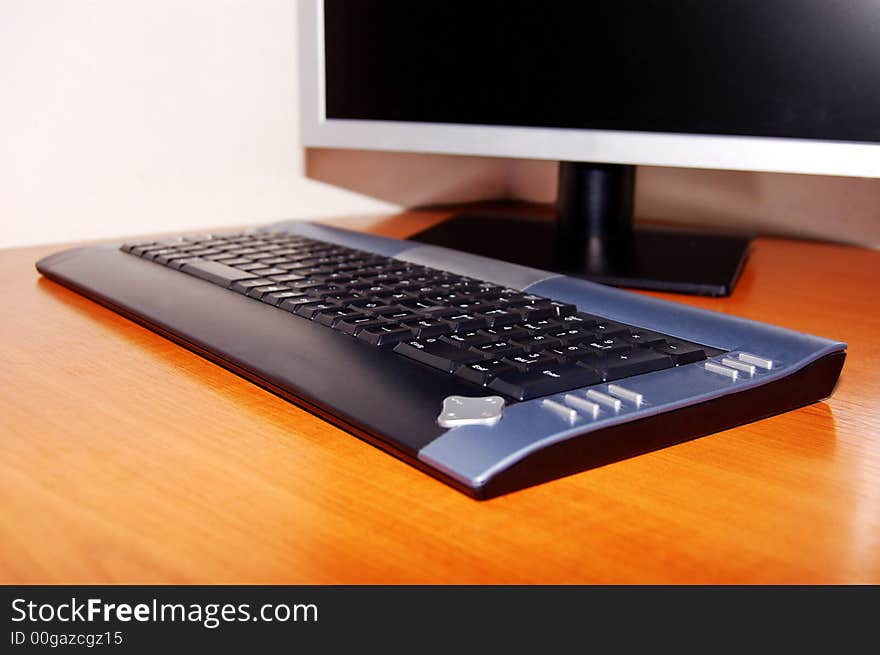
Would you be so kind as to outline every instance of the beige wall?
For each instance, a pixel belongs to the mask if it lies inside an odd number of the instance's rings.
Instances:
[[[482,158],[302,149],[297,126],[295,3],[289,0],[92,0],[0,0],[0,246],[8,246],[336,215],[385,212],[399,207],[508,196],[543,201],[551,201],[555,186],[555,164]],[[819,237],[880,246],[880,181],[855,179],[647,168],[640,170],[636,204],[640,215],[695,223],[743,226],[769,232]]]

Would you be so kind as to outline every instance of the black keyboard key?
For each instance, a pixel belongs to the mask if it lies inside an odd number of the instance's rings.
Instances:
[[[277,266],[286,270],[289,272],[296,273],[305,276],[316,270],[320,270],[309,264],[301,262],[294,262]],[[328,270],[327,272],[333,272]]]
[[[334,307],[334,308],[323,310],[317,313],[312,319],[323,325],[332,327],[337,321],[364,318],[368,317],[366,314],[360,313],[353,309],[342,307]]]
[[[591,331],[581,328],[573,327],[552,331],[547,334],[552,337],[560,340],[561,342],[575,344],[587,340],[594,340],[595,336]]]
[[[527,370],[533,368],[538,368],[558,365],[560,361],[558,356],[552,353],[546,352],[532,352],[519,355],[512,355],[503,359],[505,361],[519,370]]]
[[[566,328],[579,328],[588,330],[598,323],[600,319],[590,314],[577,312],[561,316],[560,319]]]
[[[601,375],[596,370],[573,364],[551,364],[546,366],[532,367],[526,370],[518,370],[501,375],[488,383],[488,388],[520,400],[525,400],[588,386],[602,381]]]
[[[314,302],[307,302],[297,305],[294,311],[295,314],[311,320],[322,310],[333,308],[337,306],[321,300]]]
[[[304,292],[296,292],[295,296],[288,297],[287,299],[282,300],[278,306],[287,311],[294,312],[299,305],[309,303],[320,302],[320,299],[312,296]]]
[[[363,328],[358,332],[357,338],[374,346],[382,346],[396,344],[407,339],[411,339],[412,335],[411,331],[407,327],[391,323],[387,324]]]
[[[379,300],[359,299],[349,303],[349,307],[362,312],[375,313],[384,309],[389,308],[389,306],[386,302]]]
[[[496,377],[511,373],[515,371],[514,367],[499,359],[493,359],[468,364],[458,367],[453,374],[478,385],[484,386]]]
[[[540,334],[548,332],[561,330],[563,327],[562,323],[552,319],[542,319],[538,320],[533,320],[521,323],[520,326],[525,329],[531,334]]]
[[[287,283],[293,288],[305,292],[315,289],[324,288],[329,286],[322,280],[304,276],[302,280]]]
[[[323,284],[316,286],[309,285],[305,287],[298,286],[298,283],[292,283],[292,287],[298,290],[305,290],[314,295],[321,297],[326,297],[335,294],[340,294],[349,295],[349,291],[335,284]],[[357,296],[350,299],[353,300],[357,300]]]
[[[178,270],[182,269],[183,265],[189,260],[187,259],[171,259],[164,265],[173,269]]]
[[[284,285],[271,284],[267,286],[256,286],[252,287],[247,290],[247,296],[258,299],[262,299],[264,295],[284,291],[293,291]]]
[[[302,281],[305,277],[297,274],[289,273],[285,273],[276,275],[272,275],[268,276],[273,280],[277,282],[281,282],[288,283]]]
[[[248,271],[257,270],[265,268],[261,263],[257,262],[250,262],[252,263],[239,264],[234,267],[242,271]]]
[[[413,298],[412,294],[407,292],[401,292],[392,288],[385,288],[381,291],[374,291],[372,288],[365,291],[358,291],[368,298],[382,300],[390,304],[396,304]]]
[[[500,327],[519,323],[522,319],[521,315],[510,308],[503,308],[483,309],[479,310],[478,315],[486,319],[489,326],[494,327]]]
[[[673,367],[673,358],[648,349],[638,348],[624,353],[611,353],[599,357],[598,362],[589,361],[589,366],[594,366],[601,371],[605,380],[613,380]]]
[[[302,293],[289,290],[268,293],[262,296],[260,300],[265,303],[274,305],[278,305],[284,301],[290,299],[307,297],[307,294]]]
[[[590,329],[598,335],[609,336],[630,336],[631,326],[612,321],[602,318],[600,318]]]
[[[351,294],[342,292],[344,293],[321,293],[315,294],[328,302],[340,305],[347,305],[350,303],[359,299],[358,294]]]
[[[146,249],[156,244],[155,240],[149,240],[145,241],[142,241],[123,244],[120,249],[126,252],[139,256]]]
[[[460,332],[440,337],[440,340],[460,348],[466,348],[477,345],[484,344],[490,341],[490,338],[481,332],[471,331],[466,332]]]
[[[258,278],[242,279],[231,284],[231,289],[240,293],[246,294],[251,288],[263,286],[269,286],[273,284],[272,280],[256,277]]]
[[[468,289],[467,292],[472,299],[488,303],[492,303],[499,304],[495,302],[502,296],[498,291],[487,290],[477,286],[477,287]]]
[[[397,307],[389,307],[387,308],[379,309],[373,312],[376,316],[399,323],[403,323],[416,320],[423,317],[421,315],[411,311]]]
[[[575,305],[554,300],[550,300],[549,304],[555,308],[556,313],[556,317],[560,318],[577,313],[577,308]]]
[[[542,301],[533,302],[517,307],[516,311],[520,313],[524,321],[534,321],[554,317],[556,316],[556,308],[548,302]]]
[[[481,331],[496,340],[515,340],[519,338],[525,338],[529,336],[529,332],[523,328],[517,325],[512,326],[490,327]]]
[[[189,250],[191,257],[206,258],[210,255],[215,255],[223,253],[221,250],[214,248],[204,248],[206,249]],[[157,252],[152,252],[150,257],[160,254],[164,254],[168,252],[168,250],[164,250]]]
[[[155,243],[150,243],[138,246],[134,246],[128,251],[132,254],[141,257],[150,258],[149,255],[154,252],[165,248],[167,246],[162,246]]]
[[[664,344],[658,345],[652,348],[654,351],[670,357],[675,365],[680,365],[700,361],[706,359],[706,354],[702,347],[696,344],[670,338]]]
[[[358,280],[349,284],[351,289],[366,293],[367,292],[371,293],[383,291],[386,289],[381,285],[376,283],[372,278],[361,276]]]
[[[486,327],[487,324],[486,319],[467,313],[454,313],[442,319],[446,322],[456,331],[473,331]]]
[[[224,252],[221,248],[219,254],[207,255],[199,255],[201,258],[208,259],[212,261],[220,261],[226,263],[230,260],[234,260],[237,256],[227,252]]]
[[[489,311],[496,309],[496,305],[477,300],[470,299],[451,303],[451,307],[452,307],[461,311],[476,314],[484,314]]]
[[[528,352],[537,352],[542,351],[557,345],[561,345],[562,342],[552,337],[542,334],[535,334],[514,340],[515,344],[521,347]]]
[[[386,299],[390,303],[400,303],[409,300],[413,299],[412,293],[407,292],[398,290],[386,295],[381,293],[379,297]]]
[[[509,357],[519,355],[525,352],[523,348],[512,342],[506,341],[492,341],[490,342],[471,346],[472,349],[484,355],[495,357]]]
[[[356,278],[352,278],[351,275],[343,272],[339,272],[330,274],[323,277],[324,281],[328,283],[337,284],[350,289],[350,285],[356,282]]]
[[[379,273],[374,278],[377,283],[380,283],[390,288],[396,288],[396,284],[400,281],[398,277],[389,273]]]
[[[281,264],[289,263],[289,260],[285,257],[281,257],[273,255],[269,257],[261,257],[257,259],[265,265],[268,266],[275,266]]]
[[[170,265],[192,257],[189,253],[175,250],[173,253],[157,256],[153,259],[156,263],[164,265]]]
[[[433,301],[415,298],[410,298],[396,303],[400,306],[417,312],[422,312],[443,307],[444,305]]]
[[[530,301],[526,299],[525,294],[518,292],[512,292],[508,293],[502,292],[498,299],[496,301],[499,307],[505,307],[513,309],[530,304]]]
[[[442,336],[443,335],[452,333],[452,328],[446,322],[433,319],[423,318],[418,320],[404,323],[412,332],[413,336],[419,339]]]
[[[632,350],[634,347],[631,342],[621,337],[602,335],[594,335],[592,339],[585,339],[578,342],[582,345],[594,351],[598,354],[604,354],[616,352],[624,352]]]
[[[189,252],[191,257],[199,257],[199,253],[203,250],[208,251],[219,252],[212,249],[194,247],[192,244],[185,243],[174,239],[161,241],[153,245],[142,248],[140,256],[147,259],[152,259],[157,255],[172,252]],[[139,249],[133,249],[133,255]]]
[[[352,317],[340,320],[333,325],[334,328],[356,337],[360,330],[387,324],[387,321],[375,317],[370,315],[365,315],[362,317]]]
[[[439,292],[437,290],[433,290],[426,293],[419,293],[418,298],[430,300],[449,306],[458,303],[462,303],[469,302],[469,298],[464,294],[443,290]]]
[[[564,343],[552,347],[547,350],[547,354],[551,354],[563,358],[575,361],[592,362],[596,361],[599,356],[596,351],[581,344],[569,343]]]
[[[628,337],[626,337],[629,341],[635,345],[651,347],[665,343],[670,338],[662,334],[639,328],[632,328]]]
[[[393,348],[395,352],[451,374],[458,367],[466,364],[470,364],[484,359],[481,355],[469,350],[462,349],[434,338],[420,340],[412,340],[399,343]]]
[[[187,273],[216,284],[227,287],[234,282],[257,277],[256,275],[219,263],[195,258],[180,261],[180,270]]]

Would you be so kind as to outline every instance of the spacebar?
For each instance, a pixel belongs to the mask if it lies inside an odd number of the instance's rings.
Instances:
[[[184,272],[222,286],[228,286],[233,282],[240,280],[254,278],[259,276],[216,262],[197,258],[182,260],[183,265],[178,269]]]

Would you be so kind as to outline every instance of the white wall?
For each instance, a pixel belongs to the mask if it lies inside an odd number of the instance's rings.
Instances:
[[[635,212],[638,217],[710,228],[715,227],[756,233],[835,241],[880,249],[880,179],[653,167],[638,167]],[[448,202],[453,195],[465,199],[506,197],[546,203],[555,201],[557,163],[537,160],[508,160],[454,157],[442,157],[380,152],[310,149],[307,153],[307,174],[315,179],[404,206]]]
[[[70,0],[0,0],[0,246],[5,246],[263,222],[275,219],[386,211],[394,205],[306,179],[297,126],[295,4],[292,0]]]
[[[299,141],[296,75],[296,9],[294,0],[0,0],[0,246],[7,246],[267,222],[282,219],[387,212],[406,206],[508,196],[551,201],[556,181],[553,163],[462,157],[319,150],[304,152]],[[636,208],[642,216],[688,222],[741,226],[767,232],[841,240],[880,247],[880,180],[647,168],[640,169]]]
[[[880,248],[880,179],[852,178],[828,176],[651,167],[638,167],[635,212],[636,216],[691,225],[737,229],[757,233],[834,241]],[[517,198],[541,202],[552,202],[555,196],[557,168],[555,163],[536,161],[511,162],[509,187]]]

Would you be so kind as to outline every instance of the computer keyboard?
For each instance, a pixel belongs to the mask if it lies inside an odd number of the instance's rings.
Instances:
[[[342,426],[471,495],[482,499],[659,448],[813,402],[830,394],[842,368],[846,344],[633,294],[580,280],[440,248],[295,222],[243,233],[186,236],[64,251],[38,262],[41,273],[71,287]]]

